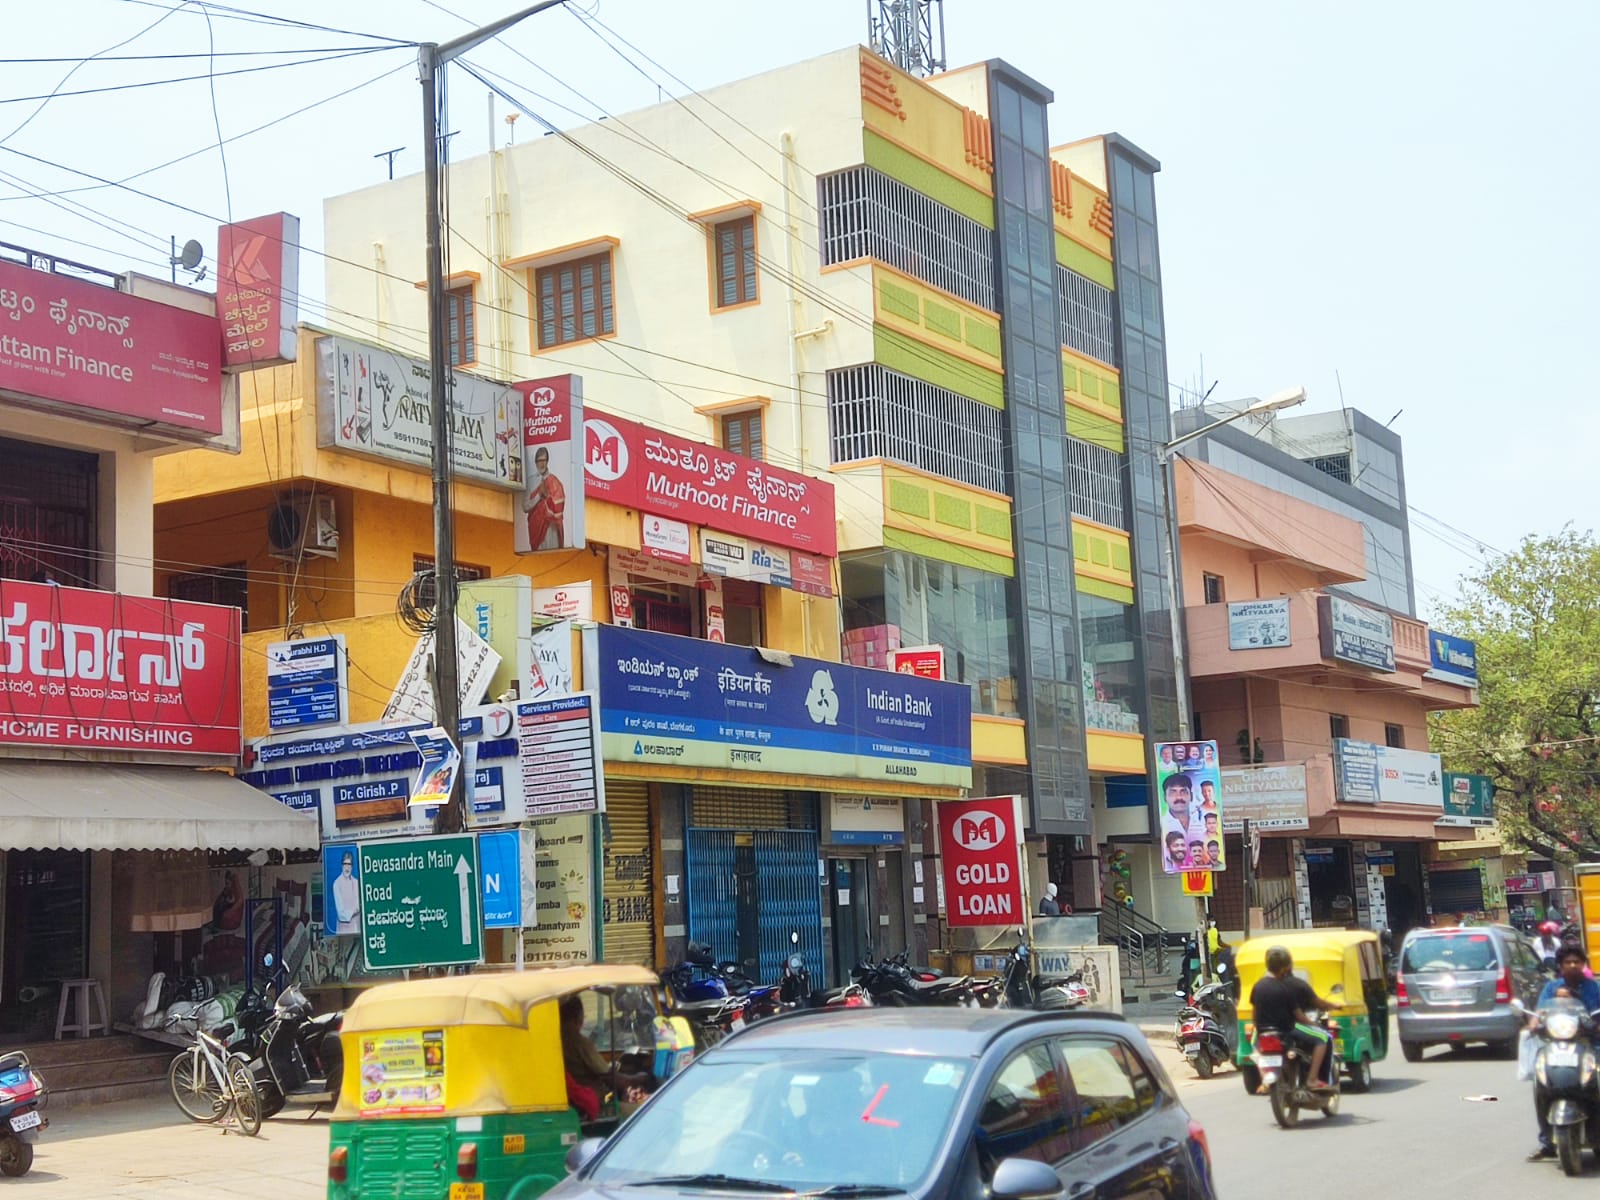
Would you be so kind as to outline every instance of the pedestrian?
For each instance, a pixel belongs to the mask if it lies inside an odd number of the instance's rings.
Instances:
[[[1062,915],[1061,906],[1057,899],[1058,891],[1057,885],[1053,882],[1047,882],[1039,904],[1039,916],[1052,917]]]

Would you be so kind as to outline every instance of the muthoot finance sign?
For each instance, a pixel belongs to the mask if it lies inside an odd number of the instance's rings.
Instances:
[[[1026,918],[1021,883],[1019,797],[1005,796],[938,803],[942,871],[948,924],[956,926],[1018,925]]]

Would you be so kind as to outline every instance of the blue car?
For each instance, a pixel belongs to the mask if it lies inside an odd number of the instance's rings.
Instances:
[[[951,1008],[885,1009],[805,1010],[752,1025],[710,1050],[668,1083],[608,1139],[582,1142],[568,1156],[570,1176],[549,1193],[551,1200],[597,1200],[622,1194],[681,1196],[714,1192],[844,1197],[905,1196],[931,1200],[1036,1200],[1093,1195],[1097,1200],[1157,1196],[1167,1200],[1212,1200],[1215,1194],[1205,1134],[1187,1113],[1139,1029],[1113,1014]]]

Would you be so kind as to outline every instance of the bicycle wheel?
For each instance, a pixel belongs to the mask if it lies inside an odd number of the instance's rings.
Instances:
[[[232,1098],[233,1115],[242,1133],[248,1136],[254,1136],[260,1131],[262,1120],[262,1105],[249,1064],[243,1057],[235,1056],[227,1063],[227,1075]]]
[[[213,1123],[220,1118],[227,1106],[221,1085],[199,1054],[192,1050],[183,1052],[174,1059],[169,1068],[168,1077],[169,1085],[174,1101],[189,1119],[202,1123]]]

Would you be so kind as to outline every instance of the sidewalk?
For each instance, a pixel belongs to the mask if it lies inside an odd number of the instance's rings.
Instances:
[[[1173,1045],[1177,1013],[1185,1002],[1174,996],[1167,996],[1157,1000],[1125,1003],[1122,1008],[1124,1016],[1139,1027],[1153,1045]]]
[[[7,1188],[69,1183],[63,1194],[88,1197],[144,1200],[181,1194],[241,1200],[316,1200],[326,1195],[327,1120],[296,1109],[264,1123],[258,1137],[246,1138],[236,1131],[188,1122],[167,1097],[45,1112],[51,1122],[36,1144],[34,1166],[26,1176],[6,1182]]]

